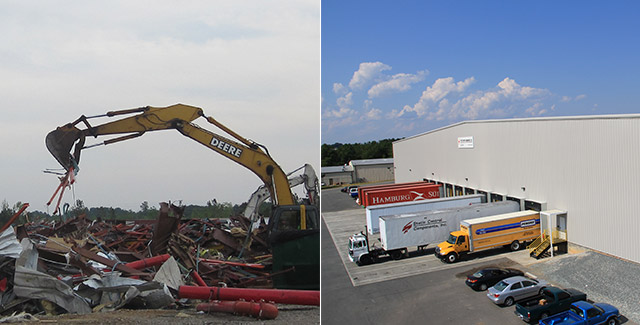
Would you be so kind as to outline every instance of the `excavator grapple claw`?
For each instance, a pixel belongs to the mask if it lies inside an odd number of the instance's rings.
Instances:
[[[83,132],[74,126],[70,125],[59,127],[48,134],[45,139],[45,143],[48,150],[59,163],[67,170],[73,166],[72,159],[75,159],[77,164],[78,157],[74,157],[71,152],[74,143],[78,140],[84,141]],[[79,156],[79,152],[75,155]],[[81,149],[82,145],[79,146]]]

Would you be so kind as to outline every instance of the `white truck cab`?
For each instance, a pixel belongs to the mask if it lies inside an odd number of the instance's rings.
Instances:
[[[349,237],[348,249],[349,255],[349,259],[353,262],[360,264],[367,264],[371,258],[369,254],[368,240],[366,236],[361,233],[353,235]]]

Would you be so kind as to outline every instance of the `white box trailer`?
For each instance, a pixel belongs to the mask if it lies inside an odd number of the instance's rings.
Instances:
[[[379,218],[383,216],[395,215],[421,212],[433,210],[467,206],[471,204],[483,203],[487,196],[480,194],[473,195],[451,197],[407,202],[370,206],[366,208],[366,222],[367,232],[372,235],[380,232]]]
[[[437,244],[448,238],[450,232],[459,229],[460,222],[466,219],[470,219],[490,216],[519,211],[520,206],[519,203],[512,201],[504,201],[492,203],[476,204],[463,207],[429,211],[420,213],[395,215],[393,216],[384,216],[380,218],[380,239],[382,244],[382,248],[386,250],[391,250],[413,246],[424,246],[430,244]]]
[[[351,260],[359,264],[366,264],[376,261],[381,255],[388,255],[395,259],[399,259],[408,254],[408,247],[416,247],[420,248],[432,244],[436,244],[446,239],[451,231],[458,229],[460,222],[465,219],[482,217],[518,211],[520,207],[519,203],[512,201],[489,203],[480,203],[462,207],[443,209],[380,217],[380,239],[383,247],[379,248],[369,246],[368,236],[362,233],[353,235],[349,239],[349,256]]]

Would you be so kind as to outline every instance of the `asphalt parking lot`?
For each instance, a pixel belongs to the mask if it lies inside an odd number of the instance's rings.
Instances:
[[[364,230],[364,210],[338,189],[322,190],[322,238],[321,321],[328,324],[350,322],[381,324],[400,322],[410,324],[416,323],[441,324],[525,324],[513,314],[514,307],[503,307],[495,305],[487,298],[485,292],[475,292],[464,284],[465,277],[477,269],[490,266],[513,267],[544,279],[560,287],[573,287],[586,292],[593,300],[608,302],[620,308],[623,315],[637,316],[626,308],[638,307],[638,300],[629,302],[627,307],[620,301],[611,301],[605,290],[598,288],[598,284],[606,280],[606,276],[601,280],[590,278],[594,283],[590,288],[581,282],[590,280],[581,278],[582,271],[593,275],[593,267],[583,271],[575,265],[585,265],[585,259],[592,261],[602,258],[602,254],[591,252],[582,252],[540,261],[530,258],[527,251],[511,252],[499,249],[453,264],[443,263],[433,256],[433,247],[424,253],[397,261],[390,260],[375,264],[360,267],[349,261],[347,255],[347,240],[349,235]],[[627,263],[617,266],[616,272],[624,271],[634,273]],[[623,316],[622,323],[637,324]],[[608,287],[601,284],[602,289]]]

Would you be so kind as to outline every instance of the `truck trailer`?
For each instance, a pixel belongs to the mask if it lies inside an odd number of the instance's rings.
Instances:
[[[359,198],[364,197],[363,191],[385,189],[403,187],[411,186],[415,185],[436,184],[431,182],[423,181],[419,181],[417,182],[395,183],[391,184],[373,185],[366,186],[362,186],[358,187],[358,196]]]
[[[387,216],[380,217],[380,235],[381,247],[371,247],[368,236],[364,233],[355,234],[349,238],[349,259],[359,265],[375,262],[379,257],[387,255],[394,259],[398,259],[408,255],[408,247],[415,247],[421,249],[430,244],[438,243],[447,237],[449,232],[457,228],[461,220],[510,212],[519,211],[519,204],[512,201],[474,204],[469,206]]]
[[[485,195],[476,194],[470,195],[444,198],[424,200],[370,206],[366,208],[366,225],[368,234],[372,235],[380,232],[379,220],[380,216],[405,214],[423,212],[433,210],[467,206],[473,204],[483,203],[485,199]]]
[[[423,200],[429,199],[440,198],[442,194],[442,186],[438,184],[426,183],[428,184],[415,185],[400,187],[388,188],[362,191],[362,196],[359,196],[359,203],[365,207],[377,205]]]
[[[539,212],[531,210],[523,211],[472,219],[464,220],[460,222],[460,230],[451,232],[448,239],[437,246],[435,254],[438,257],[450,263],[457,262],[462,255],[475,252],[507,245],[513,251],[519,250],[522,244],[533,240],[540,236],[540,216]]]

